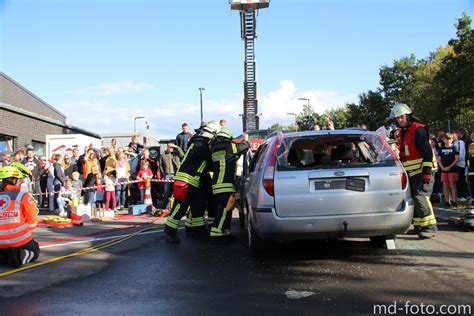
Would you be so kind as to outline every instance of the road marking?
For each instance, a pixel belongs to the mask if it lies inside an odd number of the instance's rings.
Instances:
[[[118,235],[106,237],[88,239],[77,241],[73,241],[65,243],[55,244],[43,246],[40,248],[42,249],[67,245],[82,243],[88,242],[92,242],[104,240],[119,238],[125,237],[131,235],[129,234],[126,234],[122,235]],[[143,232],[137,235],[143,235],[150,234],[161,233],[165,232],[162,230],[156,230],[158,231]],[[179,230],[183,229],[185,227],[180,227]]]

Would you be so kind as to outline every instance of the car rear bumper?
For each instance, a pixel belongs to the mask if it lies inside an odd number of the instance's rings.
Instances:
[[[379,213],[375,213],[329,216],[330,215],[309,217],[278,217],[274,208],[264,208],[267,212],[250,212],[252,224],[256,233],[260,238],[278,240],[290,240],[320,238],[359,237],[365,237],[393,235],[405,232],[412,222],[414,205],[406,202],[404,208],[399,211]]]

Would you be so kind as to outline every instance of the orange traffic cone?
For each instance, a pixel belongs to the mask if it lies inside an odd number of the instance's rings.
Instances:
[[[151,186],[150,179],[146,179],[146,186],[144,198],[144,203],[147,205],[152,206],[153,204],[151,194],[151,189],[150,191]]]

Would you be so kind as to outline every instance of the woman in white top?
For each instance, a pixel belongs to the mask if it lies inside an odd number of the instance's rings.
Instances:
[[[126,159],[123,151],[118,151],[118,155],[115,166],[116,176],[117,182],[123,184],[117,184],[115,188],[116,199],[117,205],[117,209],[123,209],[125,204],[128,187],[128,183],[121,183],[128,181],[130,176],[130,167]]]

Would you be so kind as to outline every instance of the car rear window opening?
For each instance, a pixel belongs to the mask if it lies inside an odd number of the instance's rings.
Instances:
[[[375,134],[364,134],[362,135],[324,135],[286,138],[282,143],[277,153],[278,170],[319,169],[366,167],[393,166],[395,162],[391,151],[387,143]]]

